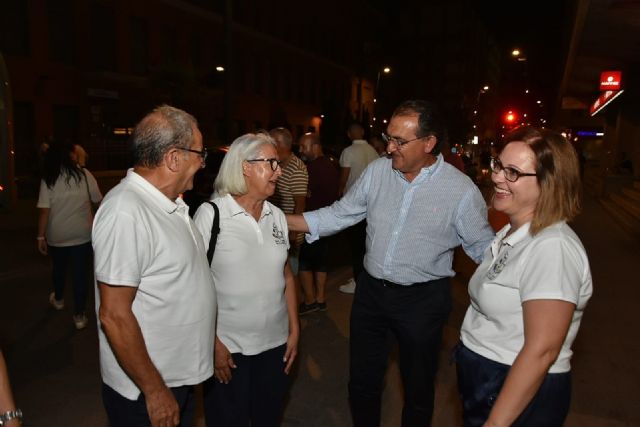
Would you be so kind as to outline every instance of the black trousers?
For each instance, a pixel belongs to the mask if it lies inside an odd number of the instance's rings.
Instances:
[[[133,401],[124,397],[103,382],[102,387],[102,394],[103,402],[109,421],[110,427],[151,427],[146,405],[146,401],[142,392],[137,400]],[[179,386],[170,389],[176,399],[180,409],[180,426],[188,427],[192,426],[193,422],[195,409],[194,386]]]
[[[351,260],[354,280],[358,279],[360,273],[364,271],[363,261],[366,249],[366,228],[367,224],[366,220],[362,220],[362,221],[346,229],[351,249]]]
[[[399,347],[399,363],[403,384],[405,399],[402,416],[402,426],[429,426],[432,418],[434,395],[434,380],[436,372],[443,326],[451,310],[451,292],[448,278],[417,284],[410,287],[386,285],[364,271],[358,279],[351,315],[350,332],[350,370],[349,393],[354,427],[378,427],[380,422],[381,392],[391,346],[387,338],[389,330],[395,337]]]

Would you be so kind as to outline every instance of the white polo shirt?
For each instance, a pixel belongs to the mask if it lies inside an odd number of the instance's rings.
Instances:
[[[284,292],[285,288],[284,269],[289,245],[287,224],[283,212],[265,200],[259,222],[239,205],[231,195],[213,199],[220,211],[220,231],[211,267],[218,301],[217,336],[232,353],[241,353],[245,355],[255,355],[286,343],[289,334],[288,315]],[[208,203],[202,203],[194,216],[194,221],[203,236],[206,247],[209,243],[214,211]]]
[[[102,195],[92,174],[84,168],[84,176],[81,172],[81,179],[77,181],[66,173],[61,173],[52,188],[48,187],[43,179],[41,182],[37,207],[50,209],[46,232],[47,243],[52,246],[59,247],[76,246],[89,242],[91,238],[91,230],[93,218],[90,202],[97,203],[102,200]]]
[[[350,168],[350,172],[345,186],[344,193],[348,191],[358,179],[369,163],[379,158],[378,154],[372,146],[366,140],[353,140],[351,145],[345,148],[342,152],[339,161],[340,166]]]
[[[96,280],[110,285],[138,287],[132,306],[133,312],[140,326],[147,350],[152,361],[168,387],[197,384],[213,375],[213,352],[215,325],[216,298],[202,238],[188,215],[188,207],[180,198],[173,202],[131,168],[124,179],[107,194],[96,215],[93,230],[93,240]],[[140,390],[119,365],[104,333],[99,326],[100,363],[103,381],[125,398],[133,400],[138,398]],[[100,306],[99,292],[96,287],[96,312]]]
[[[511,366],[524,344],[524,326],[522,303],[529,300],[547,299],[568,301],[576,305],[568,332],[558,357],[551,367],[550,374],[570,371],[571,346],[577,334],[586,304],[592,294],[592,281],[587,256],[580,240],[566,222],[561,221],[544,229],[533,238],[529,233],[530,224],[525,224],[502,241],[511,226],[507,224],[496,236],[490,247],[485,251],[484,259],[469,282],[470,305],[466,313],[461,330],[461,339],[465,346],[486,358]]]

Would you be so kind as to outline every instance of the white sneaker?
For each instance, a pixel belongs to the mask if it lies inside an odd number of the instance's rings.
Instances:
[[[88,320],[85,314],[81,314],[77,315],[74,315],[73,318],[74,323],[77,330],[81,330],[85,328],[88,324]]]
[[[51,292],[49,296],[49,302],[55,310],[62,310],[64,307],[64,299],[58,300],[55,299],[55,292]]]
[[[352,278],[348,280],[346,284],[342,285],[339,287],[339,291],[349,294],[354,294],[355,292],[356,284],[355,280]]]

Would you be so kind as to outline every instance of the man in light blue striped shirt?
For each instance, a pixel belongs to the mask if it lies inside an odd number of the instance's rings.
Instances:
[[[443,160],[440,149],[445,137],[444,124],[435,106],[426,100],[405,101],[396,109],[384,135],[389,156],[372,162],[344,197],[330,206],[298,216],[287,216],[290,229],[308,232],[307,241],[312,242],[320,237],[333,234],[366,218],[367,222],[366,254],[364,260],[365,271],[358,277],[350,324],[350,371],[349,394],[355,426],[378,426],[380,422],[380,399],[389,351],[387,332],[393,332],[398,342],[405,398],[402,426],[430,425],[433,410],[434,382],[443,326],[451,309],[449,278],[455,274],[452,268],[454,249],[460,244],[470,257],[479,263],[485,248],[491,243],[494,234],[488,223],[486,206],[480,191],[468,177]]]

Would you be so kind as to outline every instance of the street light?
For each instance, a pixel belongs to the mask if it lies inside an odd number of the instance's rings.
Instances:
[[[377,75],[375,91],[375,95],[377,99],[378,97],[378,91],[380,79],[381,72],[385,74],[389,74],[391,72],[391,68],[387,66],[386,66],[379,70],[378,69]]]
[[[378,112],[377,109],[379,109],[375,106],[377,105],[377,101],[380,99],[384,107],[384,100],[380,98],[379,93],[379,89],[381,73],[384,74],[388,74],[391,72],[391,68],[389,66],[385,66],[380,69],[378,69],[377,73],[375,89],[373,103],[374,101],[374,114]],[[374,116],[374,121],[376,120]]]

